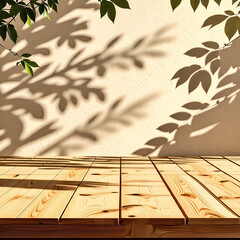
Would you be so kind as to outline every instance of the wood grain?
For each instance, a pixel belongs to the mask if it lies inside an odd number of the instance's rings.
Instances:
[[[230,174],[228,175],[236,174],[240,174],[240,165],[238,165],[226,159],[210,158],[208,158],[204,157],[205,160],[215,166],[219,169],[225,173]]]
[[[173,237],[218,236],[240,236],[239,224],[240,208],[240,156],[204,156],[205,160],[200,156],[170,157],[151,157],[152,161],[147,157],[122,157],[112,156],[98,156],[94,162],[95,156],[76,156],[72,157],[66,156],[47,157],[41,156],[32,157],[10,156],[2,156],[0,160],[0,238],[4,236],[16,236],[27,237],[34,233],[38,236],[43,237],[48,233],[52,236],[59,237],[87,236],[96,237],[102,236],[139,237]]]
[[[105,159],[104,157],[96,158],[96,159],[85,177],[74,194],[67,207],[60,220],[61,223],[79,223],[111,224],[117,224],[119,217],[119,202],[120,180],[120,158],[110,159]]]
[[[208,174],[210,173],[215,175],[218,174],[223,174],[223,172],[219,169],[218,169],[207,162],[200,158],[193,158],[193,159],[185,157],[179,158],[170,157],[170,158],[173,162],[174,163],[180,166],[185,172],[193,174],[202,174],[200,175]]]
[[[240,216],[240,182],[228,175],[220,171],[215,174],[214,173],[217,168],[211,165],[207,162],[200,158],[197,165],[190,164],[186,163],[180,163],[173,160],[180,167],[185,170],[189,170],[190,167],[192,167],[191,171],[186,172],[202,183],[213,195],[214,195],[222,202],[234,212]],[[220,158],[213,158],[212,157],[213,161],[218,161]],[[240,175],[231,175],[236,178],[240,178]],[[197,171],[200,165],[201,169],[201,172]]]
[[[137,158],[133,161],[124,158],[121,162],[122,175],[121,196],[121,219],[123,223],[138,222],[154,222],[156,219],[158,223],[174,225],[183,224],[185,223],[185,218],[181,211],[175,202],[167,188],[158,173],[149,159],[143,163],[142,159],[137,162]]]
[[[38,175],[30,175],[12,188],[0,197],[0,222],[4,222],[7,219],[13,219],[17,217],[25,207],[27,207],[30,202],[41,192],[54,177],[56,175],[41,175],[41,176],[40,180]]]
[[[25,158],[27,159],[23,158],[25,159],[19,158],[21,159],[17,158],[13,158],[1,157],[0,160],[0,175],[5,174],[16,174],[14,173],[10,173],[12,172],[8,173],[10,172],[9,171],[14,169],[20,165],[20,166],[24,166],[24,164],[27,165],[25,162],[29,161],[27,160],[31,161],[32,157],[31,159]],[[34,161],[30,162],[33,163],[33,162]]]
[[[240,238],[240,232],[239,225],[213,225],[215,224],[207,225],[198,225],[176,226],[165,226],[160,224],[158,225],[132,225],[131,230],[127,236],[129,238],[177,238],[175,239],[184,238],[182,239],[189,238],[217,238],[215,239],[222,238]]]
[[[178,167],[182,174],[175,174],[171,175],[164,172],[160,173],[168,185],[172,192],[184,211],[188,218],[188,224],[228,224],[226,223],[233,224],[239,223],[239,218],[231,212],[218,200],[196,181],[175,164],[176,167]],[[154,160],[154,164],[157,166],[158,170],[162,170],[162,163]]]
[[[32,202],[17,218],[23,222],[29,222],[33,223],[36,222],[41,223],[58,222],[61,215],[75,190],[81,182],[84,176],[93,162],[94,158],[91,158],[86,161],[86,159],[82,159],[74,160],[70,161],[58,174],[37,197]]]
[[[21,180],[26,178],[28,175],[11,174],[4,174],[0,176],[0,196],[1,196],[11,189],[13,187],[17,185]]]

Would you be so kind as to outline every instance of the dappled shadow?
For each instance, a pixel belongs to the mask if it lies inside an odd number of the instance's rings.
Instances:
[[[39,175],[39,179],[30,179],[17,180],[13,178],[8,178],[1,179],[0,177],[1,183],[0,187],[5,187],[10,188],[31,189],[43,189],[47,190],[66,191],[72,191],[77,188],[76,187],[80,186],[80,188],[95,188],[95,191],[97,188],[101,189],[102,187],[113,186],[120,186],[120,184],[118,183],[110,182],[92,181],[88,181],[84,180],[83,182],[79,181],[65,180],[45,180],[41,179],[41,175]],[[128,181],[127,184],[122,184],[122,186],[135,187],[142,187],[147,186],[142,183],[143,184],[137,184],[135,179],[131,181]],[[161,185],[162,187],[160,178],[159,176],[159,180],[151,180],[152,184],[153,182],[155,187],[158,182],[160,187]],[[114,176],[114,174],[112,174],[108,176]],[[107,194],[104,192],[100,193],[103,194]],[[95,192],[93,196],[97,195]],[[83,193],[82,196],[84,196]],[[86,193],[85,196],[87,196]],[[148,184],[149,186],[149,181]]]
[[[47,121],[47,108],[44,101],[50,100],[50,104],[54,104],[59,114],[65,114],[70,107],[78,108],[83,101],[90,101],[93,96],[100,102],[106,102],[107,94],[104,88],[97,86],[95,80],[105,77],[107,73],[113,69],[119,69],[126,72],[133,67],[144,69],[145,65],[144,59],[148,57],[164,57],[166,53],[163,49],[159,49],[162,43],[170,42],[173,38],[165,35],[171,26],[166,26],[152,33],[135,40],[126,47],[119,50],[114,49],[120,43],[122,35],[115,36],[94,54],[86,54],[86,49],[95,37],[88,34],[89,22],[79,17],[70,16],[75,11],[81,9],[96,11],[100,4],[86,0],[82,1],[74,1],[70,6],[67,1],[60,2],[58,13],[51,13],[51,22],[44,18],[39,19],[31,28],[22,27],[17,22],[20,34],[20,42],[17,46],[19,53],[29,52],[44,57],[45,61],[35,72],[34,77],[30,77],[19,67],[15,66],[15,58],[9,53],[1,51],[2,56],[0,60],[1,67],[0,72],[1,77],[0,100],[0,155],[11,155],[24,146],[34,141],[38,141],[44,137],[55,134],[61,131],[57,119]],[[112,129],[107,123],[112,122],[118,122],[125,126],[129,125],[134,121],[129,119],[127,115],[132,115],[135,120],[142,117],[142,113],[137,113],[137,108],[143,107],[150,98],[146,97],[137,101],[117,115],[112,114],[124,99],[117,99],[105,113],[97,111],[95,115],[88,119],[84,125],[73,130],[68,130],[71,132],[65,139],[61,138],[39,154],[44,154],[55,147],[61,156],[81,148],[78,144],[62,145],[65,141],[72,137],[77,137],[83,140],[87,139],[93,142],[99,141],[92,129],[101,128],[111,133]],[[64,64],[57,65],[52,58],[53,50],[58,49],[61,56],[61,48],[66,45],[75,52],[70,51]],[[32,131],[25,134],[27,126],[32,120],[40,122]],[[89,73],[90,69],[93,73]]]
[[[44,158],[23,159],[16,157],[13,158],[5,157],[0,158],[0,170],[6,169],[2,174],[0,171],[0,197],[13,188],[32,190],[30,189],[41,189],[59,191],[72,191],[78,187],[83,188],[88,188],[101,189],[108,186],[120,186],[118,182],[111,182],[111,178],[115,176],[120,179],[120,173],[125,176],[129,174],[123,171],[131,171],[130,175],[135,177],[127,180],[123,183],[120,185],[122,186],[138,187],[149,186],[149,181],[147,182],[138,183],[138,177],[142,178],[141,174],[137,173],[140,171],[146,171],[154,168],[150,161],[134,159],[120,160],[120,158],[113,158],[97,157],[96,160],[88,158],[72,159]],[[159,180],[150,180],[155,187],[158,182],[161,186],[162,181],[159,176]],[[173,164],[170,160],[163,164]],[[146,162],[151,164],[146,166]],[[120,170],[122,165],[122,173]],[[83,175],[85,171],[86,176]],[[101,194],[105,194],[103,191]]]
[[[109,134],[115,132],[122,126],[128,127],[133,124],[134,119],[142,118],[146,116],[146,110],[145,106],[156,97],[159,95],[155,93],[143,98],[138,101],[119,111],[118,109],[123,99],[119,99],[112,104],[106,113],[102,113],[100,112],[92,116],[83,124],[74,129],[69,133],[64,136],[56,142],[40,153],[40,155],[47,155],[49,151],[54,150],[58,152],[58,155],[68,155],[70,150],[78,149],[84,149],[85,145],[80,145],[87,140],[89,140],[90,144],[97,142],[100,137],[104,132]],[[76,145],[70,144],[69,146],[68,142],[72,139],[77,137],[78,141]]]
[[[0,169],[3,170],[5,166],[5,172],[0,172],[0,195],[5,199],[4,194],[10,191],[13,200],[22,197],[26,194],[36,189],[54,191],[54,193],[68,191],[75,193],[75,189],[79,189],[79,196],[95,196],[110,194],[119,192],[115,192],[103,191],[107,187],[115,186],[120,188],[127,187],[139,188],[144,187],[163,187],[163,182],[160,176],[144,180],[142,173],[148,176],[160,173],[171,174],[170,172],[184,168],[184,172],[196,172],[200,176],[207,176],[206,173],[212,172],[221,172],[217,169],[209,165],[206,172],[206,166],[202,164],[203,160],[199,157],[187,157],[183,158],[177,157],[167,157],[164,159],[153,158],[147,160],[135,158],[110,158],[102,157],[92,158],[88,157],[76,158],[43,158],[39,157],[30,159],[14,157],[15,158],[3,157],[0,160]],[[134,196],[141,196],[145,198],[151,197],[145,193],[133,192],[125,195]],[[85,188],[94,188],[94,193],[90,192],[86,194]],[[154,168],[151,159],[157,166],[158,172]],[[177,171],[177,174],[183,173]],[[9,167],[8,171],[6,167]],[[121,173],[122,179],[120,177]]]
[[[240,47],[240,39],[238,38],[230,44],[226,45],[221,49],[216,42],[206,42],[210,50],[204,50],[200,48],[195,48],[187,52],[187,55],[198,58],[205,57],[205,65],[203,70],[202,66],[196,64],[182,68],[174,75],[173,80],[177,80],[176,87],[188,82],[189,94],[201,85],[204,91],[208,92],[215,75],[216,80],[219,81],[215,93],[207,104],[200,101],[191,102],[187,103],[182,106],[183,111],[175,113],[170,116],[173,120],[156,128],[161,132],[160,136],[149,140],[145,143],[146,147],[136,150],[133,154],[146,156],[151,154],[160,156],[171,155],[185,156],[188,155],[239,155],[239,148],[238,144],[240,135],[240,111],[239,113],[240,99],[239,93],[240,87],[240,63],[239,59]]]

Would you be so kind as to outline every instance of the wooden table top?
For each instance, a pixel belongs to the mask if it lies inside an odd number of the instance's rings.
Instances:
[[[0,157],[0,224],[86,224],[108,224],[113,225],[137,223],[151,223],[172,226],[176,225],[219,224],[240,224],[240,157],[232,156],[172,157],[99,157],[37,157]]]

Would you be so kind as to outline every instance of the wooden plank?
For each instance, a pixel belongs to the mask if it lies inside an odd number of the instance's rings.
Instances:
[[[53,160],[51,161],[56,160],[65,160],[69,161],[73,159],[73,157],[69,156],[56,156],[52,157],[46,156],[35,156],[34,159],[42,159]]]
[[[126,224],[139,222],[143,223],[148,222],[156,222],[160,224],[175,225],[181,224],[185,224],[185,218],[181,211],[168,190],[158,173],[149,159],[143,161],[141,158],[138,162],[136,157],[133,161],[125,158],[121,160],[122,177],[121,186],[121,221]]]
[[[218,172],[218,174],[214,174],[213,168],[218,169],[211,165],[207,162],[202,159],[198,161],[198,165],[194,167],[196,167],[197,169],[199,165],[203,171],[204,169],[204,175],[202,170],[201,174],[199,174],[199,172],[192,170],[193,171],[188,171],[188,173],[200,182],[229,208],[233,211],[240,216],[240,182],[235,179],[232,177],[227,175],[222,172]],[[175,162],[183,169],[189,169],[189,168],[188,164],[180,163]],[[240,175],[231,175],[233,176],[240,179]]]
[[[240,165],[235,164],[235,163],[230,161],[226,159],[210,158],[204,158],[205,160],[213,165],[225,173],[226,173],[230,175],[235,174],[240,174]]]
[[[5,164],[2,164],[1,160],[0,162],[0,175],[7,173],[8,171],[14,168],[14,166],[5,166]]]
[[[157,164],[155,165],[161,166],[158,170],[161,174],[164,173],[164,175],[168,174],[172,175],[174,174],[178,174],[182,175],[183,173],[181,169],[171,160],[169,158],[165,159],[161,158],[154,157],[156,158],[150,157],[154,162],[155,163]]]
[[[1,156],[0,158],[8,158],[6,159],[10,158],[8,159],[15,158],[22,159],[20,158],[25,159],[31,159],[34,157],[32,156],[19,156],[15,155],[17,156]]]
[[[45,174],[50,175],[55,175],[59,173],[66,165],[68,165],[70,160],[66,160],[59,162],[54,159],[50,158],[49,159],[45,159],[45,162],[41,162],[43,163],[38,167],[37,171],[35,171],[31,174],[36,175],[41,175]]]
[[[166,174],[165,172],[161,172],[162,176],[169,187],[188,218],[188,224],[234,224],[239,223],[239,218],[231,212],[219,201],[201,185],[191,177],[187,174],[180,168],[179,169],[182,173],[182,175],[178,174]],[[162,163],[158,161],[154,161],[154,163],[159,170],[163,169],[162,168]]]
[[[177,239],[182,238],[180,239],[193,238],[212,238],[216,239],[221,238],[239,238],[240,234],[240,230],[239,225],[212,225],[214,224],[208,225],[197,225],[175,226],[167,226],[156,224],[158,225],[140,225],[134,224],[126,237],[129,238],[165,238],[163,239],[172,238]]]
[[[232,162],[237,165],[240,165],[240,158],[238,158],[234,157],[236,158],[230,157],[226,158],[228,157],[225,158],[225,159],[231,162]]]
[[[12,165],[11,171],[7,171],[6,174],[1,175],[0,178],[0,196],[1,196],[12,189],[14,187],[18,185],[22,180],[27,178],[30,174],[40,174],[45,172],[43,171],[39,171],[39,166],[43,166],[46,161],[42,162],[43,161],[39,162],[39,160],[34,160],[36,159],[28,157],[24,158],[13,157],[9,158],[1,158],[5,160],[7,165]],[[50,175],[49,172],[44,171],[46,172],[46,174]],[[32,165],[36,166],[29,169]]]
[[[28,205],[48,184],[55,176],[56,175],[30,175],[15,186],[3,195],[0,198],[0,223],[6,223],[7,220],[11,221],[19,215],[24,208],[28,206]]]
[[[63,238],[67,239],[78,238],[165,238],[205,238],[239,238],[240,234],[239,225],[198,225],[176,226],[169,226],[156,224],[156,225],[142,225],[135,224],[131,226],[125,225],[81,225],[77,224],[73,225],[72,224],[66,225],[62,224],[56,225],[32,225],[18,224],[20,225],[12,224],[5,224],[0,226],[1,228],[1,233],[0,238],[20,238],[34,238],[54,238],[59,239]]]
[[[81,224],[83,225],[77,224],[57,224],[59,225],[51,224],[52,225],[40,224],[36,225],[30,224],[26,225],[26,224],[5,224],[0,226],[0,239],[3,238],[21,238],[25,239],[40,238],[48,239],[52,238],[59,239],[63,238],[66,239],[70,239],[77,238],[75,239],[86,238],[123,238],[127,235],[130,230],[129,226],[119,225],[105,225]]]
[[[5,194],[0,197],[0,223],[5,222],[3,223],[9,222],[11,223],[16,222],[16,218],[38,195],[49,183],[57,174],[44,174],[38,175],[42,170],[37,166],[30,168],[30,171],[25,165],[21,167],[17,167],[13,169],[15,174],[23,173],[27,173],[28,175],[27,177],[21,180],[18,184],[14,186],[10,189]],[[48,158],[44,163],[52,160]],[[33,163],[35,159],[31,159]],[[12,170],[8,171],[12,173]],[[49,170],[44,170],[47,171]]]
[[[29,172],[27,161],[31,161],[31,164],[33,161],[34,163],[33,158],[27,157],[1,157],[1,162],[0,164],[4,166],[9,169],[9,170],[4,173],[5,174],[0,175],[0,196],[4,195],[4,194],[10,190],[18,184],[24,179],[29,176],[30,173],[32,173],[32,168]],[[38,168],[34,168],[33,171],[34,171]],[[21,174],[22,172],[26,174]]]
[[[239,162],[240,160],[240,156],[222,156],[225,158],[229,159],[233,161]]]
[[[119,201],[120,179],[120,158],[114,159],[110,159],[109,161],[105,161],[102,164],[102,160],[108,160],[103,158],[97,158],[94,162],[84,179],[79,186],[73,196],[63,214],[60,220],[61,223],[79,223],[110,224],[117,224],[119,216]]]
[[[8,191],[13,187],[17,185],[21,180],[26,178],[28,175],[11,174],[4,174],[0,176],[0,197]]]
[[[197,174],[206,175],[210,173],[215,175],[216,174],[222,174],[223,172],[215,167],[209,164],[209,163],[205,161],[204,162],[202,158],[197,158],[183,157],[179,158],[170,157],[174,162],[175,163],[179,165],[185,172],[193,174]]]
[[[212,175],[206,176],[198,175],[194,177],[201,182],[203,184],[218,198],[231,209],[240,216],[240,182],[238,182],[232,178],[224,174],[220,175]]]
[[[148,162],[149,160],[150,159],[146,156],[130,157],[132,156],[129,157],[125,156],[120,158],[124,161],[128,161],[126,160],[131,161],[138,161],[136,162],[143,161],[147,161]]]
[[[75,190],[81,182],[84,176],[93,162],[94,158],[89,158],[75,161],[73,160],[69,162],[67,166],[62,169],[58,174],[47,186],[18,217],[21,222],[42,223],[57,223],[68,202],[73,194]]]
[[[31,159],[28,158],[23,158],[25,159],[19,158],[21,159],[17,158],[13,158],[1,157],[0,160],[0,176],[1,174],[5,174],[9,173],[9,171],[15,168],[20,165],[26,163],[24,162]]]
[[[22,161],[22,163],[20,163],[16,162],[12,163],[14,165],[15,167],[7,172],[9,174],[17,174],[22,175],[23,173],[23,175],[27,174],[28,175],[34,172],[35,171],[41,166],[45,163],[46,163],[46,161],[39,163],[35,165],[34,164],[34,160],[32,159],[27,162],[26,160]],[[7,163],[10,165],[11,163]]]

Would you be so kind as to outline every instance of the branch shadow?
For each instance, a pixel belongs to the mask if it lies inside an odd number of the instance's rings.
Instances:
[[[215,78],[219,81],[216,90],[209,103],[204,103],[200,101],[190,102],[183,105],[183,111],[178,112],[171,115],[172,120],[158,127],[157,130],[162,133],[159,137],[151,139],[145,143],[146,147],[137,150],[132,154],[145,156],[152,154],[156,154],[159,156],[170,156],[209,155],[239,155],[238,141],[240,136],[240,114],[239,110],[240,102],[240,97],[239,93],[240,87],[240,63],[239,59],[240,47],[240,39],[236,40],[222,48],[215,42],[205,42],[210,44],[212,49],[206,52],[199,48],[192,49],[185,54],[198,58],[205,56],[205,63],[209,68],[205,68],[206,74],[201,74],[201,66],[197,65],[193,65],[182,68],[174,75],[173,80],[177,80],[176,87],[188,82],[189,94],[198,87],[202,85],[203,90],[207,92],[211,85],[215,74],[219,75]]]
[[[29,52],[40,55],[46,59],[45,63],[39,69],[35,71],[34,77],[28,77],[20,67],[16,67],[14,63],[15,59],[11,54],[1,51],[0,68],[0,72],[1,78],[0,83],[0,142],[1,146],[0,151],[0,155],[11,155],[27,144],[35,141],[39,141],[44,137],[55,134],[62,129],[57,127],[58,119],[53,120],[46,122],[47,107],[43,104],[43,100],[47,99],[51,99],[51,104],[55,104],[60,116],[65,113],[71,107],[77,108],[81,105],[82,101],[89,101],[94,97],[101,103],[106,103],[106,93],[105,89],[96,85],[94,81],[105,77],[108,72],[115,68],[124,71],[128,71],[132,67],[144,70],[146,57],[164,57],[167,53],[160,48],[163,43],[172,41],[173,37],[165,36],[171,26],[166,26],[159,29],[153,33],[142,37],[132,42],[125,49],[115,50],[116,45],[120,42],[122,35],[115,36],[108,42],[96,54],[84,54],[90,43],[94,41],[94,37],[88,34],[89,21],[81,21],[81,17],[71,17],[72,12],[80,9],[89,11],[98,9],[100,5],[87,0],[79,1],[74,1],[70,6],[67,1],[60,2],[58,13],[50,13],[51,21],[49,21],[45,18],[41,18],[30,28],[23,27],[18,24],[21,42],[17,45],[19,53]],[[67,45],[69,49],[75,50],[73,55],[69,56],[69,59],[64,66],[55,66],[49,57],[52,56],[52,47],[46,44],[53,41],[56,49],[60,49],[63,45]],[[129,125],[128,120],[121,116],[114,117],[109,113],[121,103],[122,99],[119,99],[112,103],[111,111],[107,109],[105,122],[113,121],[120,122],[125,126]],[[84,131],[81,129],[75,129],[69,137],[76,136],[82,139],[88,139],[95,142],[99,139],[88,130]],[[23,135],[27,126],[26,117],[30,118],[43,124],[39,128],[33,130],[28,136]],[[85,123],[89,126],[105,113],[97,113]],[[67,152],[67,148],[72,150],[79,148],[79,145],[66,147],[60,152],[60,156]],[[53,147],[61,148],[62,141],[60,138],[56,143],[49,147],[49,149]],[[136,104],[145,105],[144,101],[140,100],[133,104],[131,108],[137,108]],[[135,111],[135,109],[126,109],[123,115]],[[141,118],[140,114],[135,114],[135,119]],[[80,50],[78,46],[79,41],[82,45]],[[89,74],[89,70],[93,71],[93,74]],[[47,149],[40,154],[49,151]],[[103,126],[99,123],[99,127]]]

